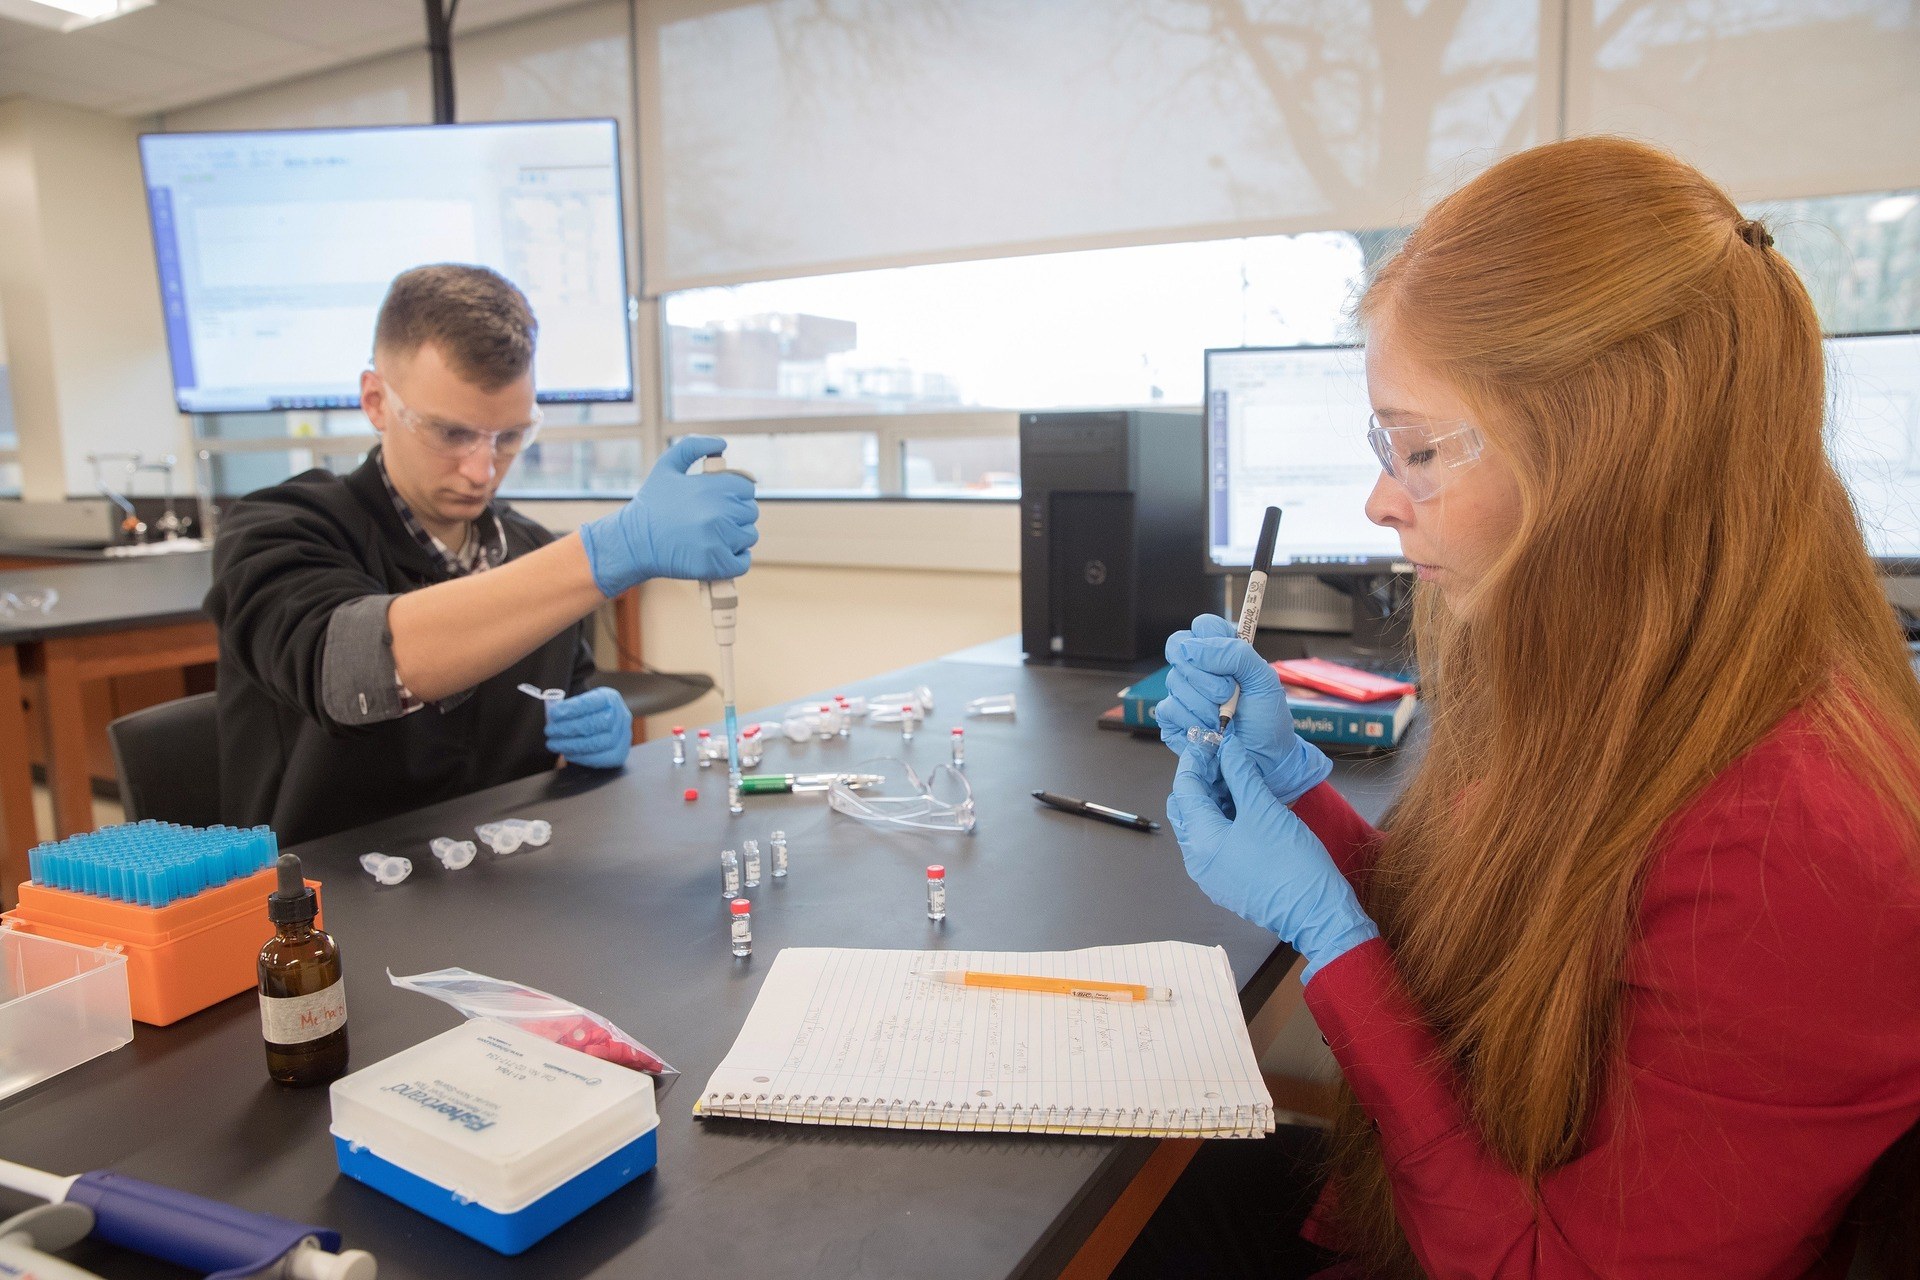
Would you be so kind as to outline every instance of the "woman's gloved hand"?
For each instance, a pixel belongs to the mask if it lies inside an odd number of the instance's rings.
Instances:
[[[1302,982],[1310,981],[1322,966],[1380,933],[1319,839],[1271,791],[1250,748],[1231,736],[1217,749],[1197,744],[1184,751],[1167,807],[1168,820],[1180,843],[1188,874],[1212,901],[1251,922],[1271,930],[1308,960]],[[1215,795],[1214,778],[1216,767],[1231,795],[1235,812],[1230,818]]]
[[[750,566],[749,548],[758,541],[754,482],[738,474],[688,474],[689,468],[704,458],[722,454],[726,442],[716,437],[690,436],[677,441],[658,460],[637,495],[616,512],[579,527],[594,582],[610,598],[644,580],[659,577],[712,581],[742,576]]]
[[[1270,664],[1261,658],[1226,619],[1213,615],[1195,617],[1192,629],[1175,632],[1167,641],[1164,655],[1173,668],[1168,677],[1169,696],[1155,706],[1162,739],[1179,755],[1188,744],[1187,729],[1195,725],[1217,733],[1219,712],[1238,684],[1241,695],[1225,738],[1240,741],[1257,767],[1270,793],[1289,805],[1328,777],[1333,766],[1324,754],[1297,736],[1281,682]]]
[[[632,713],[619,693],[609,687],[596,687],[574,696],[546,705],[546,746],[551,751],[566,758],[568,762],[594,768],[615,768],[624,764],[632,743]]]

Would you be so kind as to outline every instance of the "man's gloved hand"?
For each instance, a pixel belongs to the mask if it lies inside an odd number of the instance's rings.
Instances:
[[[688,474],[688,469],[705,457],[722,454],[726,443],[716,437],[692,436],[679,440],[661,456],[636,496],[618,511],[582,526],[579,531],[596,585],[609,598],[646,579],[662,577],[709,581],[737,577],[749,569],[748,549],[758,541],[753,481],[734,474]]]
[[[609,687],[596,687],[574,696],[546,705],[546,747],[572,763],[594,768],[615,768],[624,764],[632,743],[632,713],[619,693]]]
[[[1319,839],[1270,790],[1250,749],[1231,736],[1217,749],[1192,744],[1184,751],[1167,807],[1168,821],[1180,842],[1187,872],[1211,900],[1251,922],[1271,930],[1308,960],[1302,981],[1310,981],[1322,966],[1380,933]],[[1212,777],[1216,764],[1231,794],[1236,812],[1230,819],[1215,797]]]
[[[1217,733],[1219,712],[1238,683],[1240,698],[1225,737],[1243,743],[1269,789],[1283,804],[1290,804],[1330,776],[1332,765],[1324,754],[1297,736],[1281,682],[1270,664],[1238,637],[1235,627],[1215,614],[1195,617],[1192,629],[1175,632],[1167,641],[1164,655],[1173,668],[1168,677],[1169,696],[1156,705],[1155,712],[1163,741],[1178,754],[1184,754],[1189,726],[1197,725]]]

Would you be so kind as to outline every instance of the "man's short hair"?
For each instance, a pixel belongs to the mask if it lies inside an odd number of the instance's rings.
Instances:
[[[394,279],[378,313],[374,344],[375,354],[410,356],[428,343],[434,344],[459,376],[486,391],[498,390],[522,376],[532,363],[538,326],[526,298],[512,283],[490,268],[463,264],[437,264],[410,269]]]

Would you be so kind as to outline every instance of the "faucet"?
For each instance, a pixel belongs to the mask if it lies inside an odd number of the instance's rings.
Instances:
[[[87,455],[87,461],[93,466],[96,486],[99,492],[122,510],[124,514],[118,529],[133,543],[142,542],[148,526],[139,518],[133,505],[127,496],[111,487],[106,481],[102,468],[102,463],[118,460],[126,463],[127,473],[126,487],[130,490],[132,480],[144,460],[140,453],[111,452]]]

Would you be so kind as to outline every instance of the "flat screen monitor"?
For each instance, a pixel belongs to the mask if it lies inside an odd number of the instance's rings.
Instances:
[[[1216,572],[1244,572],[1251,564],[1266,506],[1280,506],[1284,512],[1274,559],[1275,571],[1322,574],[1373,574],[1412,570],[1401,556],[1396,534],[1367,520],[1363,507],[1380,471],[1365,438],[1370,410],[1364,378],[1363,349],[1357,346],[1288,347],[1215,349],[1205,352],[1205,407],[1209,460],[1209,568]]]
[[[1920,574],[1920,332],[1837,335],[1826,339],[1829,407],[1827,429],[1828,450],[1853,499],[1869,551],[1887,572],[1905,575]]]
[[[359,372],[369,364],[375,315],[393,277],[414,266],[449,262],[482,264],[500,272],[526,293],[539,325],[534,377],[539,401],[629,401],[633,380],[616,124],[610,118],[543,122],[232,133],[144,134],[140,142],[177,402],[184,413],[357,407]]]

